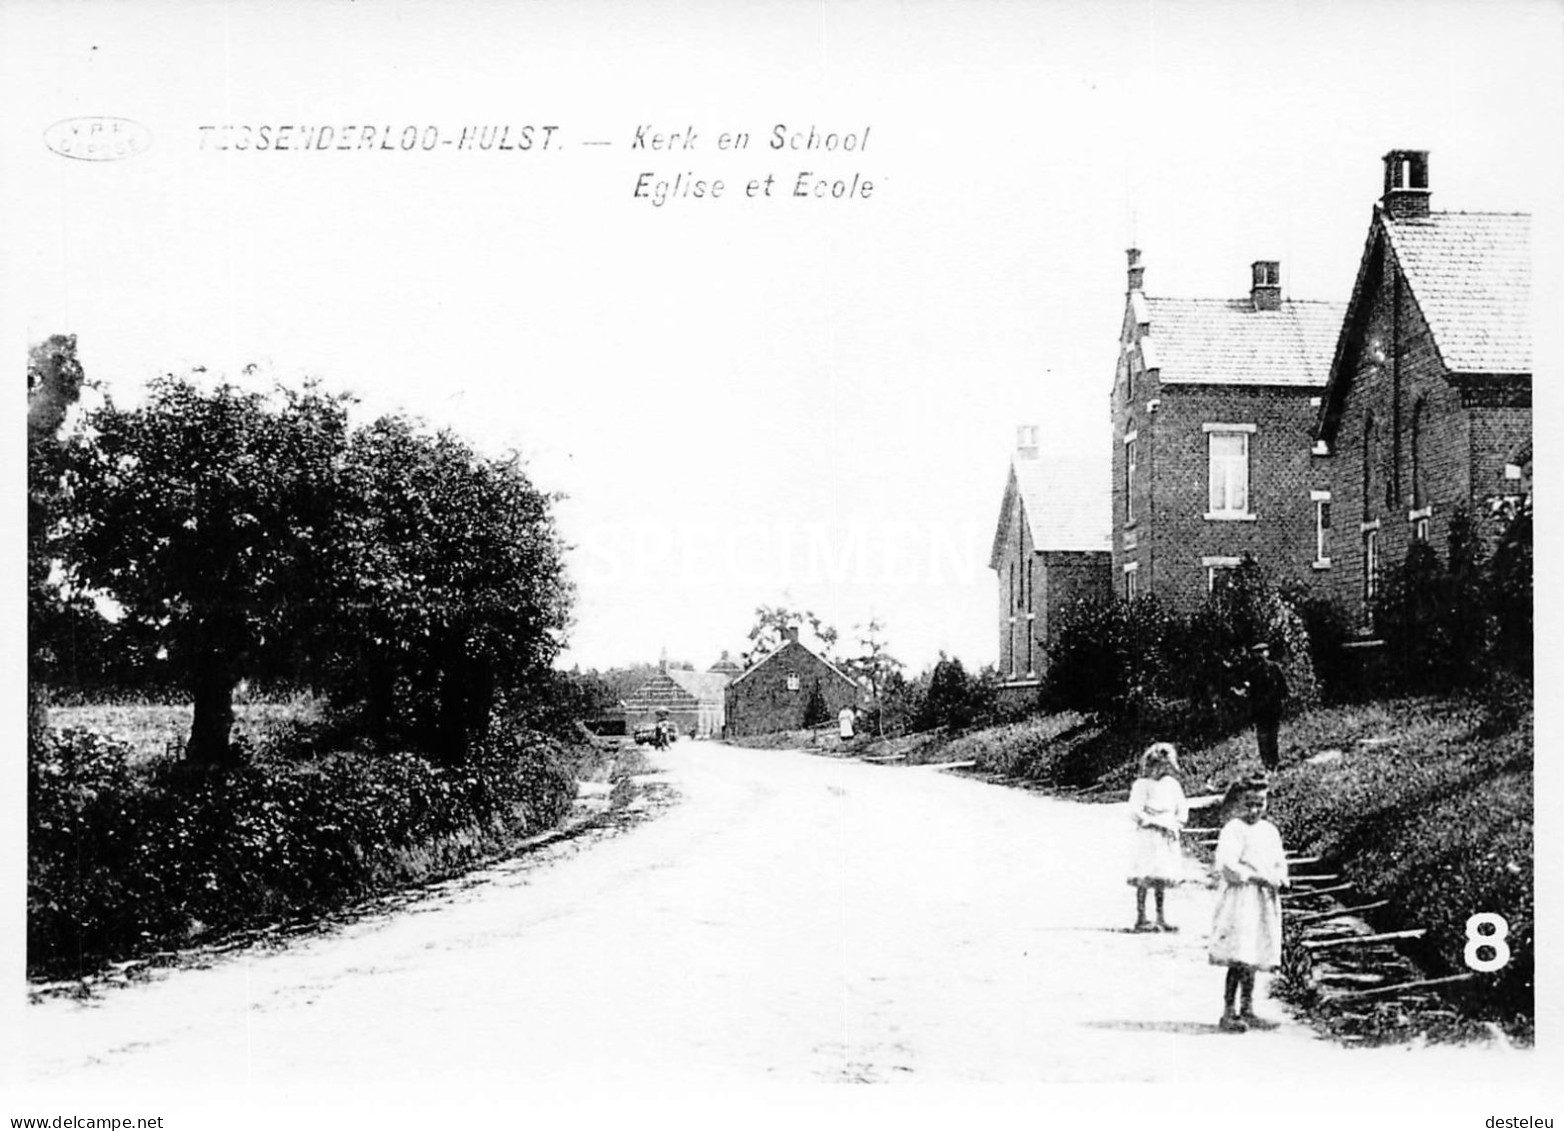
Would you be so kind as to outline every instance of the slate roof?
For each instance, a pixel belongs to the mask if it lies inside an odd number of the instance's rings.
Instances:
[[[1140,340],[1144,365],[1159,369],[1164,384],[1226,384],[1313,387],[1325,386],[1346,307],[1344,303],[1287,300],[1275,311],[1256,311],[1249,299],[1186,299],[1145,296],[1134,317],[1150,329]]]
[[[1530,322],[1530,215],[1515,213],[1433,212],[1425,218],[1395,219],[1381,212],[1382,223],[1414,298],[1429,326],[1445,366],[1451,373],[1530,374],[1532,364]]]
[[[1103,458],[1055,455],[1013,459],[1007,483],[990,562],[991,568],[997,568],[1002,556],[1015,496],[1019,494],[1035,551],[1107,551],[1111,550],[1109,492],[1111,470]]]

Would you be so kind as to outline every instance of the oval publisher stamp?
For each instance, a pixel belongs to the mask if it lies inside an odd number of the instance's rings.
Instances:
[[[44,132],[44,141],[50,150],[66,158],[90,161],[115,161],[135,156],[151,148],[153,138],[147,127],[131,119],[107,116],[83,116],[63,120],[52,125]]]

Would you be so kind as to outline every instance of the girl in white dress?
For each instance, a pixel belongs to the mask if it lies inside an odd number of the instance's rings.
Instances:
[[[1180,838],[1188,813],[1186,798],[1176,775],[1179,769],[1175,747],[1168,743],[1154,743],[1143,753],[1140,775],[1131,788],[1129,807],[1134,826],[1128,882],[1136,888],[1136,931],[1177,931],[1165,918],[1165,893],[1167,887],[1182,882],[1185,867]],[[1147,890],[1154,893],[1156,919],[1154,925],[1146,916]]]
[[[1216,904],[1209,951],[1211,964],[1227,966],[1223,1013],[1218,1027],[1229,1032],[1276,1028],[1275,1023],[1258,1017],[1252,1011],[1256,971],[1274,969],[1281,960],[1282,926],[1279,891],[1287,882],[1287,863],[1278,829],[1263,817],[1267,806],[1267,781],[1262,774],[1232,783],[1225,800],[1226,812],[1234,814],[1221,831],[1215,852],[1214,867],[1220,887]]]

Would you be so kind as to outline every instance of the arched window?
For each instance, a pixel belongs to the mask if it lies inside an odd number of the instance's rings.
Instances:
[[[1376,457],[1374,419],[1371,412],[1365,418],[1362,449],[1362,521],[1369,521],[1372,511],[1373,470]]]
[[[1411,417],[1410,442],[1411,508],[1415,511],[1423,509],[1427,504],[1424,480],[1423,453],[1423,434],[1425,401],[1420,397],[1414,404]]]

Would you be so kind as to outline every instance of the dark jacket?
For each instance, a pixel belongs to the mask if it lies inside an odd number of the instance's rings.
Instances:
[[[1260,657],[1256,661],[1251,672],[1249,682],[1249,694],[1252,713],[1257,721],[1276,722],[1281,719],[1289,693],[1287,682],[1281,667],[1269,657]]]

